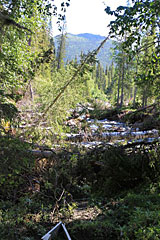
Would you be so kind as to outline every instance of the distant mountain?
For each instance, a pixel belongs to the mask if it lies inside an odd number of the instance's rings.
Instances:
[[[77,36],[85,38],[92,41],[100,41],[98,40],[102,41],[105,37],[104,36],[96,35],[88,33],[81,33],[83,34],[78,34]]]
[[[85,33],[76,35],[72,34],[67,34],[66,45],[65,61],[74,59],[76,56],[79,61],[79,57],[81,53],[81,52],[86,53],[88,53],[88,51],[91,51],[97,48],[99,45],[105,38],[104,36],[96,35],[88,33]],[[113,46],[113,42],[112,40],[108,40],[104,45],[104,46],[100,51],[97,56],[97,57],[102,65],[103,65],[105,69],[106,65],[106,64],[110,65],[112,60],[111,59],[111,49]],[[57,48],[57,43],[58,37],[57,35],[54,40],[55,40],[55,45]]]

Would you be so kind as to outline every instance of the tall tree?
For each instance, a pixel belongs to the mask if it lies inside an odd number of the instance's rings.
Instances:
[[[58,44],[57,55],[56,59],[57,61],[57,70],[61,69],[64,64],[65,51],[66,39],[66,34],[62,32],[62,34],[58,36]]]

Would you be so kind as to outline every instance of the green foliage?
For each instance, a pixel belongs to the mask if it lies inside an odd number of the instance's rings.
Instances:
[[[18,111],[14,104],[10,103],[3,103],[1,104],[0,105],[0,119],[4,119],[11,122],[12,121],[14,120],[18,113]]]
[[[111,22],[110,25],[110,34],[122,36],[125,36],[126,33],[129,32],[129,36],[128,34],[125,44],[128,46],[130,46],[134,43],[138,44],[136,46],[138,47],[141,37],[143,37],[144,32],[148,30],[148,29],[152,32],[151,26],[153,25],[156,30],[157,31],[159,13],[160,5],[159,1],[155,1],[143,0],[139,1],[135,0],[131,2],[133,2],[133,6],[126,7],[120,6],[114,11],[111,11],[110,7],[107,7],[105,10],[107,14],[114,15],[116,18],[116,20]],[[143,31],[138,31],[141,29]]]
[[[25,186],[27,179],[25,179],[25,173],[29,172],[32,168],[34,165],[34,161],[32,157],[29,153],[28,151],[29,145],[28,143],[24,143],[18,139],[13,139],[9,136],[3,137],[1,135],[0,140],[0,147],[1,145],[0,157],[1,161],[0,162],[0,187],[1,199],[7,199],[7,198],[16,200],[21,194],[21,189]]]
[[[0,4],[0,10],[2,14],[2,19],[0,18],[1,29],[0,46],[1,44],[0,59],[0,71],[1,83],[0,90],[3,94],[1,96],[1,103],[2,112],[1,117],[6,118],[7,121],[9,116],[13,117],[13,112],[17,112],[13,102],[11,102],[11,98],[12,99],[17,102],[23,97],[26,91],[28,83],[34,77],[37,70],[39,66],[36,66],[41,63],[36,58],[40,58],[44,49],[40,49],[39,44],[41,40],[36,41],[36,37],[38,37],[39,32],[42,32],[40,28],[45,25],[44,20],[45,13],[43,11],[44,10],[43,1],[22,1],[9,1],[11,2],[2,1]],[[42,12],[40,14],[40,7]],[[32,33],[35,31],[36,35]],[[39,47],[35,48],[37,44]],[[8,19],[8,25],[6,22]],[[2,105],[6,104],[6,106]]]
[[[85,239],[83,240],[92,239],[101,239],[99,240],[107,239],[111,240],[112,239],[119,239],[118,236],[118,232],[116,228],[115,230],[114,224],[111,219],[110,221],[108,220],[102,219],[102,221],[97,220],[95,221],[89,222],[91,221],[84,221],[82,222],[78,221],[73,224],[73,228],[72,226],[70,227],[69,225],[71,235],[73,239],[80,239],[78,240]]]
[[[154,179],[158,178],[160,173],[160,166],[158,161],[160,153],[158,149],[158,145],[154,145],[154,150],[143,147],[139,149],[126,150],[121,147],[110,147],[106,150],[99,151],[88,154],[88,158],[80,159],[78,166],[78,176],[81,172],[82,179],[86,179],[85,184],[89,185],[91,193],[97,194],[103,196],[112,196],[125,190],[131,189],[147,181],[154,181]]]
[[[54,71],[51,73],[47,70],[37,77],[35,80],[34,88],[37,94],[36,98],[36,102],[41,104],[40,105],[40,109],[39,110],[43,112],[47,107],[59,93],[60,91],[65,85],[71,77],[75,70],[72,66],[67,66],[67,70],[63,68],[58,71]],[[49,123],[55,127],[58,130],[59,127],[62,126],[64,120],[69,114],[69,109],[74,108],[78,102],[85,101],[86,95],[86,91],[85,82],[87,81],[87,77],[83,76],[85,77],[79,77],[76,81],[76,82],[71,84],[66,90],[63,94],[59,101],[56,102],[52,108],[51,107],[47,113],[47,116],[44,116],[45,119],[47,117]]]

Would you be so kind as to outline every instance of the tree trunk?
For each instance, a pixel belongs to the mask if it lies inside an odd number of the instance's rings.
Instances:
[[[121,72],[118,79],[118,84],[117,97],[117,106],[119,106],[120,94],[120,84],[121,76]]]
[[[136,105],[136,99],[137,91],[137,87],[135,85],[134,90],[133,102],[133,106],[135,109]]]
[[[57,70],[58,70],[62,67],[63,63],[63,61],[65,54],[65,45],[66,37],[64,33],[63,32],[60,38],[58,50],[57,61]]]
[[[30,81],[29,86],[30,95],[32,102],[34,99],[34,94],[33,89]]]
[[[122,77],[121,86],[121,101],[120,106],[122,107],[123,106],[124,96],[124,81],[125,69],[125,65],[124,61],[125,61],[123,57],[122,73]]]

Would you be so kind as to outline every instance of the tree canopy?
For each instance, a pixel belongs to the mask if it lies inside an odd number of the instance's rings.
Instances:
[[[150,31],[150,34],[155,34],[154,44],[160,45],[159,44],[160,24],[159,20],[160,16],[160,2],[157,0],[133,0],[131,6],[126,7],[122,6],[120,6],[114,11],[112,11],[109,6],[105,9],[106,13],[110,15],[114,15],[117,19],[115,21],[111,21],[109,25],[110,29],[110,33],[111,37],[121,36],[120,37],[126,36],[126,43],[129,47],[130,46],[134,43],[136,43],[136,48],[140,42],[146,31]]]

